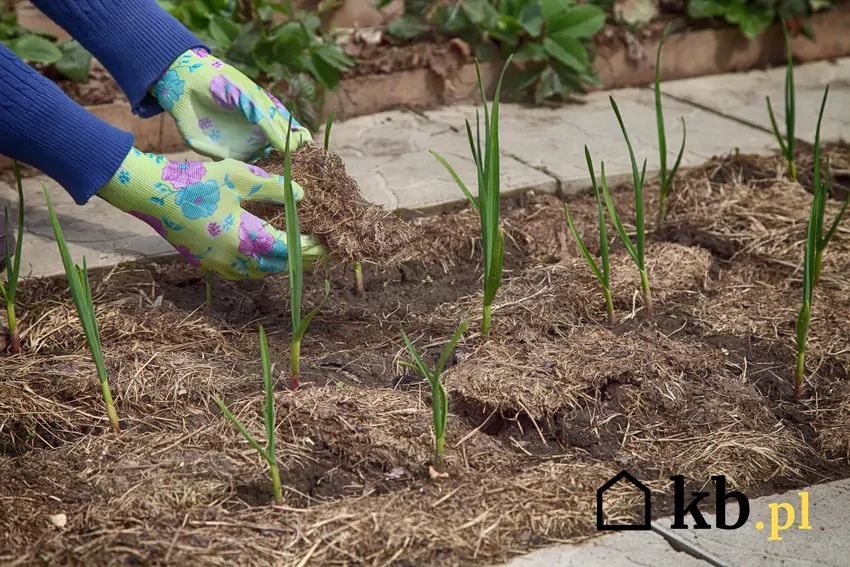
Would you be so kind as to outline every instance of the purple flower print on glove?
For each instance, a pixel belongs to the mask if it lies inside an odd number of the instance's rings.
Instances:
[[[210,222],[206,228],[208,235],[212,238],[216,238],[222,234],[222,228],[220,224],[216,222]]]
[[[272,249],[274,245],[274,239],[266,230],[262,221],[258,218],[248,213],[241,214],[241,217],[238,232],[240,243],[238,248],[239,252],[247,256],[254,257],[259,257],[269,253]]]
[[[164,168],[162,174],[162,180],[170,183],[175,189],[179,190],[201,181],[206,172],[205,166],[199,162],[170,162]]]
[[[213,127],[213,120],[209,117],[200,117],[197,122],[198,127],[203,131],[207,131]]]
[[[230,109],[238,105],[240,101],[241,91],[239,88],[223,75],[217,75],[210,83],[210,92],[215,103],[225,109]]]
[[[245,164],[251,173],[259,177],[264,178],[271,178],[275,176],[258,167],[253,165]]]
[[[141,220],[147,224],[157,232],[161,236],[165,238],[168,234],[160,220],[154,216],[143,213],[136,211],[131,210],[127,213]]]
[[[205,58],[209,56],[209,52],[205,49],[201,48],[195,48],[191,49],[192,52],[193,53],[200,58]]]
[[[175,247],[176,251],[180,253],[188,262],[191,265],[195,267],[200,267],[201,263],[199,259],[193,254],[191,252],[188,247],[181,245],[177,245],[173,247]]]

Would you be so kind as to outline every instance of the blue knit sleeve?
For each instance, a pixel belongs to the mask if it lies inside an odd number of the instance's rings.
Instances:
[[[78,204],[83,204],[111,179],[132,147],[134,135],[122,131],[95,117],[69,98],[52,82],[39,74],[19,59],[6,48],[0,44],[0,154],[37,168],[61,184]]]
[[[192,48],[205,46],[199,39],[157,4],[156,0],[33,0],[33,4],[64,29],[94,55],[112,75],[128,97],[134,113],[144,117],[153,116],[163,111],[154,98],[148,94],[148,89],[182,53]]]

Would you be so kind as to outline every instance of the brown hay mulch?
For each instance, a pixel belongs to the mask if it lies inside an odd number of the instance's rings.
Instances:
[[[344,162],[337,154],[327,152],[315,144],[306,144],[291,154],[292,179],[304,189],[304,198],[298,205],[298,219],[302,234],[316,236],[333,256],[346,260],[363,260],[379,264],[387,263],[406,245],[418,237],[416,231],[402,219],[384,208],[368,201],[363,197],[355,180],[346,173]],[[284,208],[279,204],[244,202],[243,207],[250,212],[268,221],[275,228],[284,231],[286,226]],[[274,152],[269,156],[260,160],[255,164],[270,173],[284,175],[283,153]]]
[[[612,245],[612,289],[618,323],[607,326],[602,293],[567,230],[561,203],[552,196],[526,195],[505,205],[506,253],[504,283],[494,302],[491,340],[480,340],[481,257],[476,214],[468,209],[412,221],[423,238],[398,246],[401,264],[364,269],[366,295],[353,292],[343,265],[305,277],[305,304],[316,304],[327,276],[333,291],[302,343],[302,389],[286,391],[290,324],[286,278],[214,283],[214,316],[203,315],[204,278],[179,260],[128,265],[91,274],[106,362],[123,432],[117,437],[107,427],[93,363],[62,279],[29,281],[21,288],[20,311],[25,354],[0,358],[0,563],[84,565],[357,565],[430,566],[494,564],[536,547],[595,534],[595,489],[624,468],[667,498],[670,474],[685,474],[699,490],[717,473],[751,497],[816,482],[850,476],[850,283],[850,234],[842,227],[826,252],[823,280],[816,292],[803,399],[793,399],[794,323],[801,295],[800,268],[809,197],[803,188],[782,179],[783,163],[776,157],[734,155],[679,174],[666,225],[648,235],[647,264],[657,312],[649,319],[642,308],[636,268],[622,246]],[[276,394],[278,452],[285,503],[272,507],[267,467],[221,413],[213,398],[220,395],[251,433],[262,438],[262,381],[256,333],[260,324],[269,334]],[[403,328],[432,365],[460,320],[473,321],[448,363],[444,378],[449,395],[445,477],[432,475],[431,395],[427,382],[398,363],[410,360],[399,333]],[[576,197],[570,212],[593,252],[597,227],[595,198]],[[635,493],[620,489],[605,503],[608,519],[632,517],[640,511]],[[634,197],[621,187],[612,194],[625,222],[633,217]],[[653,210],[658,189],[647,187],[647,210]]]

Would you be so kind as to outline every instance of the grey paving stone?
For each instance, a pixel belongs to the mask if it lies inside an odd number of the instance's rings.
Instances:
[[[476,174],[465,132],[410,112],[393,111],[354,119],[333,127],[330,144],[332,151],[340,154],[345,161],[347,170],[357,181],[364,195],[374,202],[392,209],[400,208],[427,209],[463,200],[463,194],[446,170],[428,150],[436,151],[448,161],[474,194],[477,190]],[[507,195],[531,189],[553,193],[558,187],[555,178],[504,155],[501,164],[502,194]]]
[[[708,563],[675,550],[661,537],[650,531],[633,531],[606,535],[575,545],[568,545],[543,549],[518,557],[507,563],[502,567],[709,567]]]
[[[500,105],[500,142],[503,152],[516,156],[527,164],[547,170],[560,178],[564,192],[586,189],[589,179],[583,148],[588,145],[598,172],[600,161],[605,160],[608,181],[631,179],[631,167],[626,144],[606,93],[592,93],[580,104],[551,108],[532,108],[510,104]],[[715,155],[727,153],[737,147],[743,152],[762,153],[772,151],[775,141],[769,134],[665,96],[664,111],[671,167],[681,143],[682,130],[680,116],[684,117],[688,134],[683,166],[698,165]],[[658,147],[653,92],[647,89],[625,89],[612,92],[622,115],[640,167],[644,158],[648,160],[647,175],[657,172],[659,165]],[[465,119],[475,120],[475,106],[454,106],[427,112],[428,118],[463,129]]]
[[[850,564],[850,479],[800,489],[781,494],[752,500],[749,521],[738,530],[709,529],[705,530],[675,530],[676,534],[690,541],[692,545],[713,555],[731,567],[845,567]],[[768,541],[771,534],[771,503],[787,503],[793,506],[795,518],[790,529],[777,532],[782,541]],[[808,522],[812,529],[800,529],[802,510],[800,492],[807,492],[809,503]],[[727,521],[734,521],[738,516],[737,505],[733,503],[727,506]],[[786,511],[778,510],[778,525],[784,524],[787,519]],[[715,525],[714,515],[703,514],[710,525]],[[673,520],[658,520],[661,525],[669,527]]]
[[[782,133],[785,134],[784,93],[785,70],[781,67],[766,71],[712,76],[670,82],[663,85],[664,92],[769,130],[771,128],[765,98],[769,96]],[[796,102],[796,138],[814,143],[817,118],[826,84],[831,86],[822,128],[822,138],[830,142],[850,138],[850,116],[847,111],[850,106],[850,57],[831,62],[819,62],[795,67]]]
[[[67,193],[56,183],[45,179],[57,215],[74,261],[81,264],[84,255],[90,268],[111,266],[117,263],[142,257],[173,253],[174,249],[141,221],[120,211],[98,198],[94,198],[84,207],[77,206]],[[64,270],[39,179],[31,178],[23,181],[25,204],[25,235],[22,256],[22,276],[33,277],[63,274]],[[17,192],[11,185],[0,182],[0,206],[9,205],[11,218],[17,209]]]

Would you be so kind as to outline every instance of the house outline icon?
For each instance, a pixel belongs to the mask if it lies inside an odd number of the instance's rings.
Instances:
[[[606,530],[616,531],[635,530],[651,530],[651,490],[625,470],[621,471],[597,490],[597,530],[601,531]],[[604,494],[608,489],[622,481],[625,480],[635,487],[642,491],[644,498],[644,520],[643,524],[608,524],[604,522],[603,505],[603,498]]]

